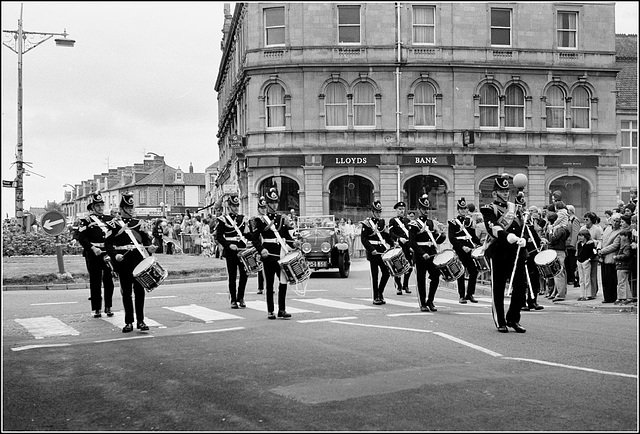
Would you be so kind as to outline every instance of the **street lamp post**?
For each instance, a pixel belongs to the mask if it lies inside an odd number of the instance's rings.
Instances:
[[[73,47],[75,41],[67,38],[66,28],[63,33],[53,33],[31,32],[24,31],[22,17],[23,5],[21,4],[17,30],[3,30],[4,35],[10,37],[9,43],[3,41],[3,44],[18,54],[18,111],[17,126],[16,169],[15,215],[20,228],[22,227],[24,214],[23,206],[24,198],[24,189],[23,178],[25,170],[23,166],[23,135],[22,128],[23,120],[22,116],[23,106],[23,87],[22,83],[23,55],[27,52],[55,36],[61,36],[65,39],[55,39],[56,45],[64,47]]]
[[[161,156],[153,152],[148,152],[147,151],[146,156],[154,156],[160,158],[162,158],[163,167],[162,174],[162,199],[159,204],[161,207],[162,217],[165,217],[165,207],[166,195],[165,174],[166,164],[163,156]]]

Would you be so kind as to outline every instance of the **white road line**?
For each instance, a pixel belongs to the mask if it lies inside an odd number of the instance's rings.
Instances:
[[[615,372],[598,370],[596,369],[580,367],[576,366],[557,363],[544,361],[540,360],[511,357],[504,357],[504,359],[523,361],[540,364],[551,366],[560,367],[570,369],[579,370],[596,373],[607,375],[617,376],[638,379],[638,375],[632,374],[627,374]]]
[[[176,298],[178,297],[176,296],[155,296],[149,297],[151,296],[147,296],[146,295],[145,300],[159,299]]]
[[[398,330],[411,331],[423,333],[434,333],[430,330],[416,329],[403,327],[387,326],[377,325],[363,324],[347,322],[337,320],[330,322],[348,325],[352,325],[364,327],[376,328],[380,328],[394,330]]]
[[[433,315],[433,313],[429,312],[423,312],[419,311],[421,312],[400,313],[394,314],[387,314],[388,317],[411,316],[416,316]]]
[[[318,298],[314,299],[295,299],[298,301],[317,305],[339,309],[356,310],[374,309],[375,310],[380,309],[379,307],[369,306],[358,304],[342,302],[329,299]]]
[[[491,315],[491,312],[453,312],[453,314],[460,315]]]
[[[32,303],[31,306],[37,306],[54,305],[73,304],[77,304],[79,302],[53,302],[49,303]]]
[[[419,309],[417,299],[413,298],[411,302],[407,301],[402,301],[394,299],[386,298],[385,297],[385,302],[386,300],[387,304],[394,305],[409,307],[416,308],[414,309]]]
[[[242,327],[235,327],[233,328],[220,329],[214,330],[210,330],[196,331],[188,332],[191,334],[195,334],[212,333],[229,331],[242,330],[246,328]]]
[[[200,306],[193,304],[185,306],[169,307],[165,307],[163,308],[197,318],[208,323],[209,322],[218,320],[235,319],[245,319],[241,317],[231,314],[210,309]]]
[[[102,320],[107,322],[117,327],[122,327],[125,323],[125,315],[124,311],[113,311],[114,316],[110,317],[106,317],[103,313]],[[144,323],[150,327],[167,328],[166,327],[150,318],[145,318]],[[136,322],[134,319],[134,325]]]
[[[468,347],[485,353],[494,357],[502,357],[502,355],[493,351],[487,349],[452,336],[445,333],[439,332],[434,332],[434,334],[444,338],[463,345]]]
[[[338,318],[324,318],[320,319],[300,320],[296,322],[303,323],[324,322],[330,321],[343,320],[348,320],[357,319],[357,317],[342,317]]]
[[[27,329],[27,331],[33,335],[37,339],[41,339],[52,336],[76,336],[80,334],[77,330],[69,326],[63,322],[51,316],[47,316],[45,317],[41,317],[21,319],[15,319],[15,321]]]
[[[131,340],[148,338],[152,338],[155,336],[148,334],[143,335],[131,336],[126,337],[101,340],[94,341],[94,343],[103,343],[120,341],[127,340]]]
[[[255,300],[251,301],[245,301],[246,306],[251,309],[259,311],[266,313],[267,311],[267,306],[266,301],[260,300]],[[286,307],[286,311],[291,314],[296,313],[302,313],[306,312],[315,313],[319,313],[318,311],[314,311],[303,309],[292,307],[290,305]],[[277,299],[275,307],[277,310]]]
[[[47,344],[39,345],[29,345],[21,347],[18,347],[12,348],[12,351],[21,351],[33,349],[52,347],[59,347],[68,346],[72,345],[68,343],[64,343],[62,344],[51,344],[45,345]]]

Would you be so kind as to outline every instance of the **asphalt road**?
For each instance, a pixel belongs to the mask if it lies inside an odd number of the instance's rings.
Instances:
[[[145,312],[151,331],[123,334],[121,301],[116,296],[113,319],[90,317],[87,289],[56,291],[3,291],[3,430],[154,431],[317,431],[637,431],[638,425],[637,312],[617,309],[594,309],[578,303],[561,305],[542,300],[544,311],[524,312],[521,324],[527,328],[527,334],[497,334],[491,318],[489,295],[478,295],[479,304],[458,304],[456,291],[443,284],[436,297],[437,313],[420,313],[413,279],[412,294],[397,295],[389,284],[385,292],[387,305],[372,306],[367,261],[354,261],[349,279],[342,279],[332,272],[314,273],[303,296],[289,289],[287,310],[293,315],[291,319],[267,320],[263,296],[256,294],[256,278],[249,279],[246,309],[230,310],[225,281],[162,285],[147,296]]]

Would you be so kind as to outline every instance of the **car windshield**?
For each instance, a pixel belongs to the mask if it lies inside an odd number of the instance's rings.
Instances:
[[[335,228],[335,216],[331,215],[323,215],[319,216],[300,216],[298,219],[298,225],[299,229],[324,228],[332,229]]]

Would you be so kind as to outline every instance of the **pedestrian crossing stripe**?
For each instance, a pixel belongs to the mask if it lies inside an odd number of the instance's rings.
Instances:
[[[235,319],[245,319],[239,316],[206,308],[195,304],[185,306],[169,307],[163,307],[166,309],[194,317],[199,319],[207,323],[218,320]]]
[[[360,304],[348,303],[329,299],[317,298],[315,299],[294,299],[297,301],[328,307],[342,309],[352,310],[381,309],[373,306],[368,306]]]
[[[251,309],[256,310],[267,313],[267,303],[262,300],[254,300],[245,302],[246,306]],[[296,313],[319,313],[318,311],[314,311],[288,306],[286,308],[287,312],[292,314]]]
[[[69,326],[63,322],[51,316],[45,316],[47,317],[42,317],[19,319],[15,319],[15,321],[24,327],[37,339],[42,339],[46,337],[57,336],[76,336],[80,334],[77,330]]]
[[[114,315],[115,316],[109,317],[102,316],[101,319],[117,327],[123,327],[125,324],[125,315],[124,311],[113,311]],[[144,320],[145,324],[151,327],[166,328],[166,327],[152,319],[146,318]],[[134,321],[135,324],[138,321]]]

